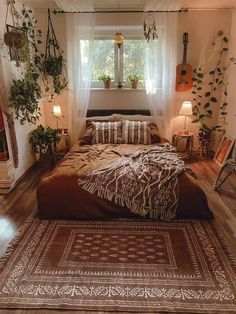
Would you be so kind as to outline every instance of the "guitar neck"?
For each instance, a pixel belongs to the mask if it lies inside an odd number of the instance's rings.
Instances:
[[[187,62],[187,43],[184,43],[184,47],[183,58],[182,65],[185,66]]]

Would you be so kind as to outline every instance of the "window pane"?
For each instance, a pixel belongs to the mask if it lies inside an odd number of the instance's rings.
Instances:
[[[140,83],[139,81],[139,86],[144,86],[144,44],[145,46],[144,40],[140,39],[127,39],[127,37],[124,41],[123,48],[123,72],[124,80],[128,82],[128,76],[136,74],[140,76],[141,78]]]
[[[112,39],[95,39],[94,42],[93,64],[92,79],[93,80],[98,80],[98,76],[105,74],[111,76],[114,80],[114,43]]]

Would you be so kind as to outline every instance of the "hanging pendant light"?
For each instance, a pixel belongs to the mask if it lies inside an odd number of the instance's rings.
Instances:
[[[120,32],[117,32],[114,37],[114,41],[115,43],[118,47],[119,49],[123,43],[124,39],[124,38]]]
[[[124,38],[121,33],[119,29],[120,25],[120,13],[118,13],[118,33],[117,31],[114,37],[114,42],[118,47],[119,49],[123,43],[124,39]],[[118,1],[118,11],[120,11],[119,0]]]

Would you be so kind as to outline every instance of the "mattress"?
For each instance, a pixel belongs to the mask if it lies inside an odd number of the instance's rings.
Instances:
[[[140,217],[134,214],[126,206],[122,207],[110,201],[95,196],[87,192],[80,187],[78,183],[78,178],[84,178],[94,170],[105,166],[111,163],[125,154],[133,153],[146,149],[152,145],[130,144],[106,144],[82,145],[76,144],[72,149],[48,176],[41,180],[37,189],[38,211],[39,217],[43,219],[91,219],[118,218],[124,217],[129,218]],[[213,215],[208,206],[206,196],[203,191],[199,186],[196,179],[192,178],[187,172],[183,172],[178,178],[179,188],[179,197],[176,215],[176,219],[212,219]]]

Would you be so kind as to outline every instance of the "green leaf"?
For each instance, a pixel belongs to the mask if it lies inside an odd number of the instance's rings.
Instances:
[[[206,108],[210,106],[210,103],[208,101],[206,104],[205,102],[204,108]]]
[[[224,48],[221,50],[226,51],[230,50],[228,49],[230,48]]]
[[[211,74],[211,75],[215,73],[215,71],[213,70],[208,73]]]
[[[229,38],[225,37],[223,38],[224,42],[228,43],[228,39]]]
[[[211,94],[209,91],[205,93],[205,97],[209,97]]]
[[[207,110],[207,114],[208,112],[211,116],[213,112],[211,111],[213,110]]]
[[[198,73],[198,77],[200,78],[204,78],[204,75],[202,73]]]

